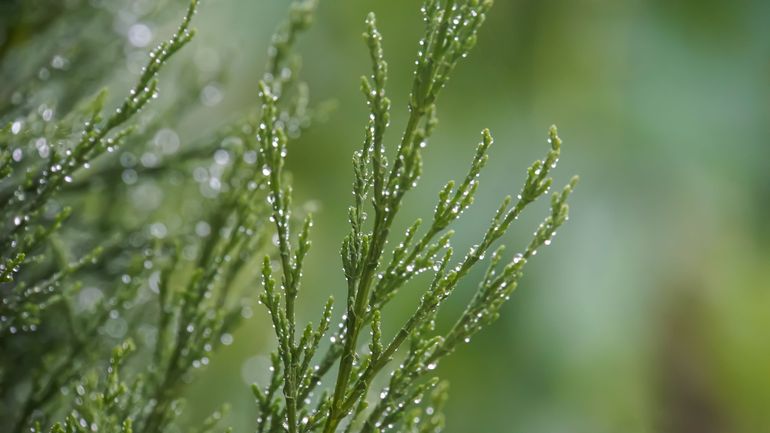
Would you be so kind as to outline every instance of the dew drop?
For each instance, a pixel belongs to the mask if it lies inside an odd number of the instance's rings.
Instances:
[[[151,42],[152,38],[152,32],[150,28],[146,25],[142,23],[136,23],[131,26],[128,31],[128,39],[130,43],[134,46],[139,48],[147,46]]]
[[[221,344],[228,346],[232,344],[234,340],[233,336],[229,333],[225,333],[221,335],[220,340]]]

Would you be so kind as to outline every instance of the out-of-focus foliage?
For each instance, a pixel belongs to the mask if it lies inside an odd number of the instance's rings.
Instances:
[[[214,348],[232,343],[231,331],[245,314],[254,295],[241,281],[249,275],[249,262],[268,242],[261,228],[266,217],[260,185],[262,175],[254,157],[254,117],[249,114],[231,122],[210,123],[197,142],[184,147],[174,129],[189,111],[176,105],[199,99],[196,83],[180,81],[181,91],[172,105],[144,111],[159,96],[159,72],[191,40],[195,32],[190,26],[199,1],[192,0],[173,35],[142,55],[145,65],[136,70],[135,82],[111,110],[106,90],[71,105],[59,104],[56,79],[64,90],[80,77],[67,73],[69,60],[56,52],[50,64],[63,72],[57,77],[39,73],[21,81],[30,87],[8,86],[13,94],[2,119],[0,158],[2,207],[0,282],[2,293],[0,308],[0,429],[11,432],[50,431],[158,432],[173,429],[182,410],[181,392],[195,370],[207,365]],[[151,44],[149,27],[136,21],[128,29],[128,43],[137,48]],[[134,347],[139,349],[126,380],[116,373]],[[87,6],[82,5],[56,20],[77,24]],[[110,20],[132,10],[93,12],[93,20]],[[9,49],[9,55],[35,49],[35,41],[10,41],[21,46]],[[221,417],[219,410],[201,424],[200,431],[210,431]],[[75,45],[95,53],[104,44],[86,39]],[[189,208],[175,219],[166,219],[167,211],[181,205]],[[41,30],[43,41],[59,36],[54,30]],[[100,378],[111,348],[116,346],[104,378]],[[303,124],[305,115],[292,112]],[[112,71],[108,60],[103,70]],[[9,75],[21,72],[10,68]]]

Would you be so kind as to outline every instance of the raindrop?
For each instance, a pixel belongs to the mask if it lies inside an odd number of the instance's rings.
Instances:
[[[180,145],[180,138],[174,130],[168,128],[164,128],[159,130],[155,135],[153,139],[154,145],[160,148],[161,152],[165,154],[173,154],[179,149]]]
[[[243,157],[244,161],[248,164],[253,164],[256,162],[257,158],[257,153],[254,151],[249,151],[244,153]]]
[[[154,237],[160,239],[161,239],[165,238],[168,232],[167,228],[166,227],[163,223],[158,222],[150,225],[150,234]]]
[[[202,104],[208,106],[214,106],[220,103],[223,99],[223,95],[219,85],[215,83],[207,84],[201,91],[200,98]]]
[[[130,168],[135,166],[137,162],[137,160],[136,156],[132,153],[128,152],[125,152],[121,154],[119,159],[122,166],[126,168]]]
[[[229,161],[229,154],[226,150],[222,149],[218,149],[215,153],[214,156],[214,160],[217,164],[222,165],[226,165]]]
[[[136,183],[138,179],[138,176],[136,171],[132,169],[127,169],[122,172],[121,177],[124,183],[128,185],[132,185]]]
[[[221,344],[228,346],[232,344],[234,340],[233,336],[229,333],[225,333],[221,335],[220,340]]]
[[[50,155],[50,151],[49,147],[45,138],[38,138],[35,142],[35,146],[41,158],[46,158]]]
[[[209,224],[205,221],[200,221],[195,225],[195,230],[196,234],[200,237],[208,237],[211,232],[211,228]]]
[[[52,58],[51,62],[51,66],[55,69],[64,69],[68,64],[68,60],[62,56],[57,54]]]
[[[146,152],[141,156],[140,160],[143,166],[146,167],[152,168],[157,166],[159,162],[159,158],[155,153],[151,152]]]
[[[196,167],[193,171],[193,177],[195,181],[199,182],[203,182],[207,180],[209,176],[208,170],[205,169],[207,168],[201,167]]]
[[[253,314],[252,308],[248,306],[244,306],[241,311],[241,316],[244,318],[250,318]]]
[[[142,23],[136,23],[131,26],[128,31],[128,39],[131,44],[139,48],[147,46],[151,42],[152,38],[152,32],[150,28],[146,25]]]

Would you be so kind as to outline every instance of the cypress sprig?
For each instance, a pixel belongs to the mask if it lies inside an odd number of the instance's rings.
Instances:
[[[346,309],[339,326],[330,337],[331,344],[311,373],[306,369],[308,357],[302,358],[301,369],[296,358],[311,340],[310,326],[296,344],[294,308],[309,224],[305,225],[294,246],[289,224],[291,189],[282,175],[288,140],[276,113],[281,96],[265,80],[260,84],[263,112],[258,136],[269,185],[272,220],[276,228],[282,276],[280,285],[273,279],[271,261],[264,259],[263,298],[276,330],[280,368],[276,366],[267,392],[256,392],[261,413],[258,431],[284,430],[290,432],[381,432],[397,426],[404,431],[438,431],[443,425],[443,417],[435,412],[445,399],[446,390],[432,374],[441,359],[498,317],[501,306],[519,282],[524,264],[541,246],[549,244],[557,228],[567,220],[566,200],[577,181],[575,177],[563,191],[553,195],[550,216],[540,225],[528,247],[499,270],[505,256],[502,246],[488,254],[526,207],[547,192],[553,182],[549,172],[557,164],[562,144],[553,127],[548,133],[549,153],[530,167],[518,200],[504,199],[480,241],[462,257],[455,260],[449,227],[471,206],[494,138],[484,129],[467,173],[457,185],[452,180],[441,190],[429,225],[418,219],[408,229],[392,251],[390,260],[382,263],[393,224],[406,193],[416,186],[423,166],[421,152],[437,124],[436,99],[459,61],[469,53],[492,2],[471,0],[460,2],[427,0],[422,9],[427,31],[420,43],[409,106],[409,117],[391,163],[385,141],[391,106],[385,90],[388,72],[380,33],[373,13],[367,17],[364,37],[372,63],[371,76],[362,78],[361,90],[370,109],[361,149],[353,153],[353,202],[348,213],[350,231],[342,242],[341,258],[347,284]],[[413,313],[392,337],[383,336],[383,309],[403,285],[425,271],[434,274]],[[449,332],[436,331],[434,323],[441,305],[483,260],[490,263],[475,295]],[[376,378],[382,375],[406,345],[405,359],[393,370],[387,386],[371,406],[368,397]],[[311,411],[307,398],[336,363],[337,367],[332,395],[324,393]],[[279,377],[283,377],[283,407],[276,408],[272,392]],[[359,339],[364,328],[371,328],[367,353],[359,352]],[[423,399],[430,394],[433,406],[422,406]],[[367,201],[371,201],[372,220],[367,220]],[[330,302],[324,312],[324,318],[330,317]],[[313,353],[320,340],[312,340]]]
[[[467,54],[472,47],[476,33],[491,2],[480,4],[476,2],[463,3],[459,9],[451,1],[442,6],[436,2],[425,4],[426,35],[421,42],[422,48],[418,53],[417,68],[409,106],[410,115],[393,163],[389,168],[381,141],[383,132],[377,126],[387,127],[387,99],[378,105],[378,98],[384,98],[384,91],[386,67],[382,57],[382,47],[373,14],[367,20],[368,30],[365,34],[373,62],[372,80],[376,86],[364,85],[363,89],[368,102],[373,107],[364,149],[372,148],[372,173],[374,188],[373,205],[376,212],[371,235],[358,235],[358,239],[348,238],[345,243],[366,246],[366,255],[343,258],[345,269],[355,268],[361,274],[348,282],[349,302],[340,367],[334,394],[333,408],[326,426],[326,433],[330,433],[341,420],[340,406],[350,378],[356,342],[365,317],[370,295],[370,290],[384,247],[390,226],[401,205],[403,195],[415,186],[421,171],[421,151],[436,124],[435,113],[435,102],[457,60]],[[455,36],[467,38],[461,44],[454,40]],[[343,245],[343,252],[356,249]],[[351,261],[358,265],[352,266]]]
[[[280,285],[281,294],[277,294],[277,283],[274,278],[270,258],[265,256],[262,268],[264,292],[260,299],[270,314],[279,348],[274,359],[280,359],[281,365],[274,364],[272,374],[273,378],[265,393],[257,387],[252,388],[263,411],[258,422],[258,431],[274,431],[279,426],[291,433],[295,433],[309,421],[300,394],[311,385],[310,362],[329,324],[332,304],[328,302],[316,331],[308,324],[298,342],[295,312],[295,303],[298,296],[303,264],[310,247],[309,233],[312,226],[312,215],[306,215],[295,245],[291,235],[292,226],[291,189],[285,182],[284,163],[287,153],[288,136],[291,131],[291,115],[284,107],[297,105],[289,103],[292,91],[298,91],[301,98],[307,97],[297,79],[299,62],[292,51],[298,35],[309,27],[317,2],[308,0],[292,3],[289,21],[278,30],[269,49],[267,70],[259,86],[261,107],[257,129],[258,159],[265,182],[270,221],[275,229],[281,274]],[[284,405],[272,403],[276,384],[282,382]]]
[[[65,418],[64,423],[56,423],[52,428],[52,432],[73,432],[84,433],[96,431],[121,432],[132,432],[132,419],[126,417],[128,409],[126,405],[130,400],[131,387],[122,381],[119,372],[129,355],[136,350],[134,343],[129,340],[114,348],[110,359],[105,378],[100,381],[97,375],[91,375],[74,387],[75,394],[79,396],[77,408]]]
[[[44,207],[64,186],[72,182],[76,173],[89,168],[93,161],[105,153],[113,152],[132,131],[131,127],[118,129],[130,120],[151,100],[157,97],[158,73],[170,58],[192,39],[194,32],[190,25],[199,0],[192,0],[179,27],[169,40],[162,43],[148,54],[150,58],[137,82],[115,112],[105,119],[103,114],[106,92],[101,92],[83,109],[87,112],[80,136],[71,147],[57,148],[44,138],[38,139],[41,147],[37,150],[47,157],[42,167],[28,167],[24,175],[16,172],[21,168],[9,163],[11,159],[21,161],[24,153],[22,148],[11,149],[3,146],[0,171],[14,183],[1,186],[0,193],[9,193],[4,198],[5,204],[0,212],[0,243],[3,251],[0,255],[0,282],[11,283],[26,264],[35,260],[43,241],[57,231],[68,217],[71,209],[65,208],[58,212],[50,220],[44,216]],[[51,304],[38,294],[35,300],[26,298],[24,292],[19,290],[25,284],[17,284],[12,296],[15,300],[12,305],[0,304],[0,316],[7,320],[0,320],[0,337],[7,330],[22,328],[8,324],[18,310],[26,311],[25,321],[30,320],[30,314],[40,315],[43,307]],[[22,121],[17,120],[3,130],[13,135],[24,134]],[[68,130],[68,119],[64,119],[55,129]]]
[[[56,347],[48,351],[49,357],[41,368],[36,371],[31,383],[31,391],[23,403],[16,417],[15,425],[12,431],[21,433],[35,411],[46,411],[54,398],[61,388],[67,386],[82,374],[82,370],[88,362],[100,349],[99,332],[111,318],[118,314],[116,308],[135,296],[139,287],[135,282],[127,281],[116,295],[95,306],[89,317],[78,319],[71,314],[71,307],[65,303],[67,307],[66,322],[74,337],[74,343],[67,347]],[[62,296],[68,302],[70,297]],[[123,353],[130,349],[123,349]]]

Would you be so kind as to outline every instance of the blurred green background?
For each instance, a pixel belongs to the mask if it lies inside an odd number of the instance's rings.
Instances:
[[[700,433],[770,431],[770,103],[770,3],[766,0],[725,1],[711,0],[497,0],[472,54],[460,65],[439,102],[440,125],[425,153],[424,177],[403,208],[401,227],[431,210],[440,185],[464,172],[482,128],[489,127],[496,139],[476,204],[457,224],[457,246],[468,247],[479,237],[502,196],[518,192],[527,166],[546,151],[545,132],[555,122],[565,143],[556,181],[561,185],[574,173],[582,178],[571,204],[571,221],[528,267],[525,278],[498,321],[439,367],[438,373],[451,381],[447,432]],[[314,103],[333,100],[337,106],[289,148],[297,202],[316,208],[316,227],[302,294],[301,317],[316,321],[321,300],[331,293],[342,299],[344,282],[337,253],[346,229],[346,209],[350,200],[350,153],[361,144],[367,111],[358,90],[359,76],[368,72],[368,55],[360,37],[366,12],[377,12],[390,69],[389,92],[394,103],[392,127],[387,139],[394,146],[403,126],[415,52],[422,27],[415,1],[322,1],[316,23],[299,44]],[[225,70],[201,95],[205,105],[178,128],[182,142],[254,105],[270,34],[285,15],[286,2],[273,0],[204,0],[194,24],[200,32],[188,52],[199,69]],[[257,415],[247,384],[265,379],[273,337],[264,312],[258,309],[189,389],[190,414],[203,416],[224,400],[232,404],[235,432],[246,431]],[[169,2],[163,10],[143,1],[124,3],[147,23],[151,46],[163,39],[176,19],[177,2]],[[544,202],[517,223],[506,243],[521,248],[546,211]],[[410,312],[420,284],[418,280],[409,296],[386,312],[386,330],[395,328]],[[462,286],[443,313],[446,320],[461,309],[474,287]],[[161,80],[184,80],[186,69],[167,70]]]

